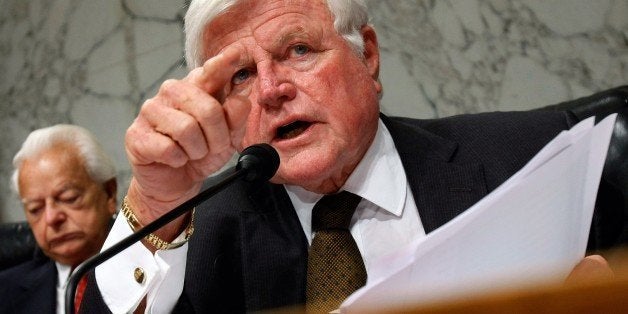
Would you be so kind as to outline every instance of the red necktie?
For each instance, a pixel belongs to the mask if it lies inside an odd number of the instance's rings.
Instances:
[[[85,289],[87,285],[87,275],[86,275],[81,278],[81,279],[78,284],[75,295],[74,302],[74,312],[79,314],[79,310],[82,299]]]

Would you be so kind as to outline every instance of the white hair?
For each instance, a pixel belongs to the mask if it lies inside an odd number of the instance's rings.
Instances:
[[[191,70],[204,64],[204,34],[205,28],[212,20],[225,11],[242,0],[192,0],[185,17],[185,32],[186,36],[185,45],[185,55],[188,66]],[[364,49],[364,42],[360,32],[361,28],[368,23],[368,16],[367,7],[364,0],[326,0],[328,7],[334,18],[334,27],[337,33],[345,39],[352,49],[357,55],[362,56]]]
[[[113,162],[92,134],[87,130],[81,127],[74,125],[61,124],[36,130],[30,133],[13,159],[14,170],[11,178],[12,190],[19,195],[19,169],[24,161],[37,155],[48,149],[61,144],[68,145],[77,149],[79,156],[85,163],[86,170],[91,179],[99,183],[104,183],[116,177],[116,170]]]

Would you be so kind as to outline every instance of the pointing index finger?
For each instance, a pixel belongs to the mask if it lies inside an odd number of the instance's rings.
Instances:
[[[226,85],[229,84],[233,75],[238,69],[241,66],[243,58],[241,50],[236,47],[229,47],[207,61],[206,61],[199,70],[198,74],[192,77],[192,82],[211,95],[218,98]]]

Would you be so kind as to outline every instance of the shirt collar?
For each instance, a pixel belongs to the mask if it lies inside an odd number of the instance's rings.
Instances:
[[[57,270],[58,277],[57,284],[58,287],[65,289],[67,282],[67,280],[70,275],[71,270],[71,266],[65,265],[58,262],[55,262],[55,263]]]
[[[342,189],[353,193],[360,196],[381,208],[399,217],[402,213],[405,202],[407,190],[406,186],[407,184],[406,176],[398,153],[396,149],[392,138],[389,132],[381,120],[379,120],[378,129],[374,141],[352,174],[350,175]]]
[[[396,216],[401,216],[405,204],[407,189],[407,179],[399,155],[394,145],[392,137],[380,118],[378,128],[373,142],[356,168],[349,177],[341,189],[351,192],[369,201],[384,210]],[[285,185],[286,189],[299,217],[301,223],[307,236],[309,234],[311,219],[311,210],[315,204],[323,195],[308,191],[299,186]]]

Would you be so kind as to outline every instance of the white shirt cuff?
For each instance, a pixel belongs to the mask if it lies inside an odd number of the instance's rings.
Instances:
[[[129,313],[135,310],[143,298],[148,293],[146,313],[170,313],[174,307],[183,289],[188,244],[172,250],[160,250],[153,255],[141,242],[137,242],[113,257],[96,268],[96,280],[105,303],[113,313]],[[103,246],[103,250],[107,249],[133,233],[123,214],[118,216]],[[134,273],[136,269],[141,270],[145,276],[141,282],[136,281]],[[174,241],[179,241],[181,236]]]

